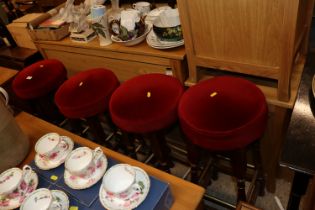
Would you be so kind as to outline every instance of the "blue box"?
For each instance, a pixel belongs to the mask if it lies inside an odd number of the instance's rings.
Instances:
[[[63,174],[60,174],[60,169],[58,166],[58,180],[55,181],[51,181],[50,178],[57,171],[53,170],[49,170],[47,171],[36,168],[37,175],[41,176],[39,186],[46,186],[50,189],[54,189],[64,191],[68,195],[70,202],[70,206],[76,206],[80,210],[99,210],[104,209],[99,200],[98,193],[99,195],[99,189],[101,184],[101,180],[90,188],[82,190],[74,190],[65,185],[63,178]],[[151,184],[150,186],[150,190],[146,198],[135,210],[166,210],[170,209],[174,201],[173,197],[168,184],[159,180],[154,177],[150,176],[150,180]],[[118,162],[112,159],[108,159],[108,168],[118,163]],[[30,165],[34,168],[34,160]],[[63,169],[64,171],[64,165],[59,166]]]

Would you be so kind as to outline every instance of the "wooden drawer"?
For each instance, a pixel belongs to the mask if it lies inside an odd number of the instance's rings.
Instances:
[[[146,59],[139,59],[139,62],[127,60],[116,58],[117,59],[104,57],[87,55],[67,52],[60,51],[47,49],[44,52],[48,58],[54,58],[60,60],[66,67],[68,72],[68,76],[71,76],[77,73],[91,68],[102,67],[112,70],[116,75],[120,81],[124,81],[131,78],[141,74],[152,73],[160,73],[164,74],[170,66],[159,65],[140,62]]]

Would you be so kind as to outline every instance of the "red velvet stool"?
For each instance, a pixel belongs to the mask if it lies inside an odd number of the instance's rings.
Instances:
[[[228,152],[231,156],[231,161],[234,175],[237,177],[238,191],[238,200],[246,200],[245,191],[246,153],[247,146],[257,141],[263,134],[266,127],[267,119],[267,106],[265,98],[262,92],[252,83],[244,79],[226,76],[222,76],[203,81],[188,89],[183,95],[180,102],[178,110],[179,117],[182,130],[189,144],[188,149],[188,158],[192,165],[192,180],[196,181],[197,166],[200,156],[200,151],[195,151],[199,147],[206,149],[212,152]],[[264,185],[262,167],[261,167],[259,147],[256,147],[256,166],[259,171],[261,185]]]
[[[35,63],[27,67],[20,71],[14,79],[12,84],[12,88],[17,97],[25,101],[29,102],[34,110],[34,112],[39,114],[43,118],[47,120],[53,120],[58,113],[58,109],[55,107],[53,99],[54,94],[58,87],[65,81],[67,77],[67,73],[65,68],[63,64],[59,61],[54,59],[47,59]]]
[[[105,142],[106,136],[101,125],[99,121],[98,116],[102,114],[108,110],[108,106],[109,100],[114,90],[119,86],[119,82],[117,78],[112,71],[105,69],[101,68],[92,69],[83,71],[77,74],[70,78],[60,86],[56,93],[55,98],[55,102],[62,114],[66,117],[70,119],[78,119],[85,118],[94,136],[96,141],[101,144],[106,144]]]
[[[122,131],[125,137],[129,134],[140,134],[150,139],[152,149],[155,156],[158,159],[160,168],[168,171],[172,164],[168,156],[169,150],[166,145],[164,134],[163,132],[177,121],[177,107],[181,96],[184,91],[183,87],[177,79],[173,77],[161,74],[145,74],[133,78],[123,83],[112,95],[109,106],[111,116],[114,124],[116,124]],[[134,150],[132,142],[129,138],[125,138],[124,141],[132,154]]]

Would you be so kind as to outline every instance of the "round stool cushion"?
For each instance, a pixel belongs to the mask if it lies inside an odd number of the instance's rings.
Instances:
[[[83,71],[77,74],[70,78],[60,86],[56,93],[55,98],[55,102],[61,113],[65,116],[69,118],[75,118],[73,119],[90,117],[104,112],[108,109],[108,105],[111,95],[115,89],[119,86],[119,82],[117,78],[112,71],[105,69],[99,68]]]
[[[183,95],[179,105],[178,112],[181,126],[183,131],[187,138],[195,144],[210,150],[227,151],[242,148],[261,137],[265,129],[267,120],[267,105],[263,93],[252,83],[244,79],[240,78],[226,76],[222,76],[203,81],[188,89]]]
[[[67,72],[63,64],[59,61],[55,59],[46,59],[48,60],[43,60],[35,63],[25,68],[17,74],[13,81],[12,86],[13,90],[17,96],[23,99],[32,99],[43,96],[47,94],[51,91],[56,89],[66,80],[67,76]]]
[[[125,82],[113,93],[109,107],[111,116],[114,123],[120,128],[125,131],[135,133],[147,133],[157,131],[167,127],[177,120],[177,108],[180,98],[184,91],[182,84],[176,78],[161,74],[145,74],[131,79]]]

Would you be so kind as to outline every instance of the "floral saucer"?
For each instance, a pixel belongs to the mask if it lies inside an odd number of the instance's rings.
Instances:
[[[103,176],[107,168],[108,163],[106,158],[104,154],[98,161],[98,163],[96,163],[96,167],[90,176],[83,177],[71,174],[68,170],[65,169],[64,176],[64,180],[65,182],[70,188],[75,189],[85,189],[90,187],[100,180]]]
[[[38,184],[38,177],[37,175],[33,170],[30,175],[30,180],[27,184],[24,180],[22,181],[17,189],[8,195],[4,198],[0,196],[0,210],[6,210],[18,208],[22,203],[24,199],[36,189]]]
[[[43,170],[47,170],[55,168],[64,163],[67,156],[73,149],[74,145],[73,141],[68,137],[66,136],[62,136],[60,137],[64,139],[68,146],[64,152],[60,155],[53,156],[48,160],[44,157],[39,154],[36,154],[35,157],[35,163],[37,167]]]
[[[51,193],[54,201],[55,199],[59,204],[61,207],[61,209],[59,210],[68,210],[69,208],[69,201],[68,197],[63,191],[57,190],[51,190]]]
[[[116,210],[126,210],[133,209],[139,206],[144,200],[148,194],[150,187],[150,179],[146,172],[140,168],[136,167],[134,167],[134,168],[136,172],[136,182],[140,187],[140,189],[135,190],[131,192],[131,195],[127,195],[127,197],[125,198],[120,198],[111,193],[107,192],[104,188],[103,185],[100,187],[99,196],[101,204],[107,209]]]
[[[160,49],[168,49],[178,47],[184,45],[184,39],[177,41],[163,41],[159,39],[156,35],[152,29],[147,36],[146,39],[148,45],[153,48]]]

